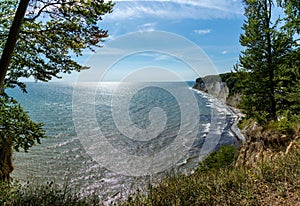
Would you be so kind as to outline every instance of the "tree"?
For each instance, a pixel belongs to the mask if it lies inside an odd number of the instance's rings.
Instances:
[[[242,27],[245,33],[241,35],[240,42],[245,48],[240,57],[240,61],[241,71],[247,73],[243,81],[243,91],[244,96],[241,104],[249,118],[253,117],[259,120],[276,120],[280,103],[277,97],[281,90],[278,83],[283,64],[282,60],[291,52],[293,44],[293,40],[291,35],[284,31],[280,30],[279,24],[282,19],[272,17],[273,13],[274,5],[272,0],[244,0],[245,8],[245,14],[246,20]],[[273,24],[272,19],[276,19]]]
[[[31,121],[27,113],[23,111],[22,107],[17,103],[14,99],[6,96],[0,98],[0,154],[0,180],[2,181],[9,180],[9,174],[13,171],[12,160],[12,149],[14,149],[18,152],[21,147],[27,153],[28,149],[34,145],[36,141],[39,143],[41,138],[45,137],[45,133],[42,129],[43,124],[39,123],[35,123]]]
[[[286,116],[284,117],[290,118],[294,116],[300,115],[300,59],[300,49],[294,49],[282,59],[282,63],[280,66],[278,81],[278,87],[281,89],[277,96],[279,104],[278,107],[280,114]]]
[[[18,80],[21,76],[27,78],[32,76],[37,80],[48,81],[55,77],[59,78],[59,73],[69,73],[72,71],[79,71],[84,68],[72,59],[70,55],[82,55],[83,50],[88,48],[92,50],[96,47],[99,47],[104,38],[108,36],[107,31],[99,28],[99,22],[104,14],[112,12],[113,5],[111,2],[105,3],[104,0],[31,0],[25,17],[18,36],[18,42],[15,48],[8,71],[5,78],[5,84],[9,86],[17,84],[22,85]],[[1,17],[5,20],[12,21],[16,8],[21,5],[16,2],[0,3],[10,11],[6,16]],[[10,32],[13,28],[9,30],[6,28],[1,28],[2,33],[0,36],[8,36],[10,39]],[[2,74],[7,64],[0,64],[0,74]],[[2,55],[5,62],[9,59]],[[21,0],[21,2],[29,0]]]
[[[294,33],[300,34],[300,2],[297,0],[277,0],[278,4],[283,8],[286,15],[285,21],[286,19],[286,24],[284,27],[284,28],[289,30],[289,32]],[[296,40],[299,41],[299,40],[300,39]]]
[[[284,9],[285,16],[284,20],[285,22],[282,28],[285,31],[293,38],[293,50],[287,55],[285,57],[282,62],[284,62],[284,66],[282,65],[281,73],[283,77],[280,82],[280,86],[283,90],[280,100],[284,103],[283,106],[284,111],[288,111],[292,114],[296,115],[300,115],[300,94],[299,96],[300,90],[300,40],[299,36],[300,32],[300,2],[296,0],[278,0],[279,5]]]
[[[8,37],[1,56],[0,63],[0,88],[2,91],[3,87],[4,81],[13,53],[14,48],[15,48],[17,40],[21,27],[22,22],[24,18],[25,13],[29,3],[29,0],[21,0],[17,9],[14,20],[13,20],[11,28],[9,32]]]
[[[0,63],[0,89],[1,91],[0,102],[0,180],[8,180],[13,167],[11,161],[12,149],[18,150],[21,148],[27,151],[35,142],[39,142],[45,133],[42,129],[42,124],[32,122],[28,115],[16,101],[5,94],[5,89],[9,87],[14,87],[17,85],[26,93],[26,85],[19,80],[22,77],[28,78],[33,77],[37,80],[44,81],[48,81],[55,77],[60,78],[59,73],[71,73],[71,71],[79,71],[85,68],[72,59],[72,55],[80,56],[86,48],[93,50],[98,47],[105,37],[108,37],[107,31],[101,29],[99,24],[104,14],[112,12],[113,4],[110,2],[105,3],[103,0],[12,0],[10,1],[0,1],[0,52],[1,56]]]

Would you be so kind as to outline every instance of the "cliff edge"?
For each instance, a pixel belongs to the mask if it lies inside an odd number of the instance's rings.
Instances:
[[[226,83],[222,81],[220,77],[217,75],[210,75],[212,76],[208,76],[201,78],[196,79],[196,81],[193,87],[193,88],[210,94],[216,97],[224,102],[226,102],[227,98],[229,94],[229,89],[226,84]]]

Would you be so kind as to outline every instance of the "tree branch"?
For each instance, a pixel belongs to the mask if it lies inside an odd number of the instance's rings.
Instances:
[[[52,12],[46,11],[44,10],[46,9],[50,6],[55,6],[56,8],[57,9],[58,9],[57,5],[65,6],[66,5],[72,5],[77,2],[71,1],[69,2],[60,2],[46,3],[47,4],[43,6],[34,17],[30,18],[24,18],[25,21],[31,21],[31,22],[35,20],[44,12],[52,14]],[[46,2],[42,2],[44,3]]]
[[[19,34],[22,23],[30,0],[21,0],[18,7],[11,27],[9,33],[8,38],[5,44],[0,61],[0,92],[2,93],[4,81],[7,72],[12,56]]]
[[[24,18],[25,21],[31,21],[31,22],[37,19],[43,12],[47,7],[52,6],[58,4],[60,4],[56,2],[54,3],[49,3],[45,5],[38,11],[37,15],[33,16],[35,17],[29,18]]]

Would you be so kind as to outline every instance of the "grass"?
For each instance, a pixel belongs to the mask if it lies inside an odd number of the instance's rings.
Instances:
[[[285,156],[279,158],[271,162],[265,162],[254,168],[234,167],[232,166],[236,158],[236,153],[231,147],[222,147],[219,152],[214,153],[210,156],[201,164],[194,174],[187,176],[169,177],[162,181],[159,185],[152,189],[151,196],[144,197],[144,199],[138,196],[137,200],[132,197],[126,202],[122,205],[172,205],[176,206],[193,205],[281,205],[297,205],[300,201],[300,150],[296,150]]]
[[[203,161],[195,172],[188,176],[184,176],[168,177],[149,190],[148,195],[138,191],[134,194],[128,197],[126,201],[120,202],[116,205],[144,206],[149,205],[161,206],[166,205],[182,206],[187,205],[283,205],[297,205],[300,201],[300,148],[291,151],[288,155],[280,157],[272,161],[264,162],[255,168],[235,167],[234,165],[237,158],[237,152],[232,146],[223,146],[218,152],[214,152]],[[100,205],[100,201],[98,197],[87,197],[83,198],[66,188],[61,188],[51,183],[45,185],[39,186],[28,185],[24,186],[12,186],[2,183],[0,186],[0,205]]]
[[[94,196],[86,197],[81,197],[80,195],[73,192],[66,187],[62,187],[57,185],[52,182],[48,182],[47,184],[41,185],[36,185],[28,183],[28,184],[22,186],[18,184],[10,185],[6,183],[0,183],[0,205],[19,206],[33,206],[37,205],[42,206],[74,206],[82,206],[99,205],[100,201],[98,197]]]

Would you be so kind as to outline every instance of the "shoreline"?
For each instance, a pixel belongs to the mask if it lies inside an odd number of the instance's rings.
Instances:
[[[240,110],[234,107],[230,106],[226,104],[226,105],[231,112],[234,117],[235,115],[235,120],[230,127],[230,131],[236,136],[236,138],[244,144],[246,142],[246,138],[245,137],[241,132],[237,125],[241,119],[241,118],[245,116],[244,115]]]
[[[229,126],[229,130],[235,137],[235,138],[243,144],[246,142],[246,138],[245,137],[241,132],[237,125],[241,119],[244,115],[240,110],[225,103],[227,102],[219,98],[214,95],[195,88],[191,87],[191,89],[202,95],[210,100],[218,100],[214,102],[222,105],[227,110],[229,114],[230,113],[234,120],[232,122],[228,122]]]

